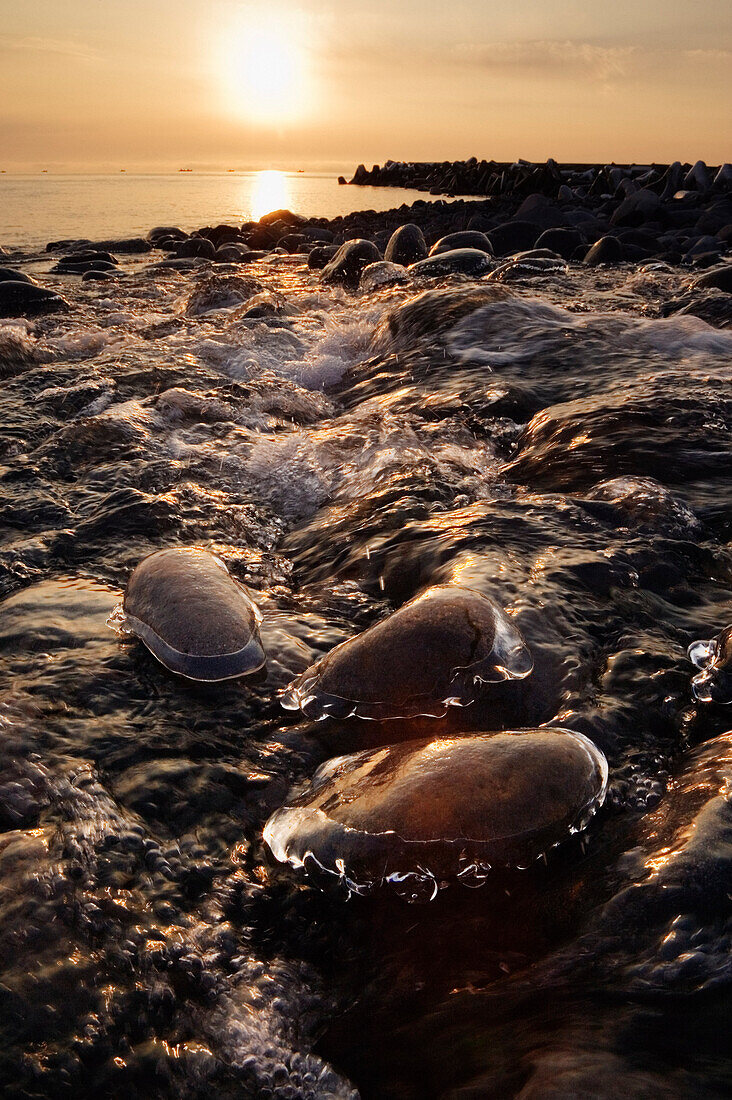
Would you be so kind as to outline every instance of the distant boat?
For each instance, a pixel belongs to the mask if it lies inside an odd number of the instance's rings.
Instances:
[[[119,170],[121,173],[125,173],[126,171],[126,169],[122,168]]]
[[[182,173],[189,173],[193,171],[191,168],[180,168],[178,171]]]
[[[45,174],[49,171],[47,169],[43,169],[42,172],[44,174]]]

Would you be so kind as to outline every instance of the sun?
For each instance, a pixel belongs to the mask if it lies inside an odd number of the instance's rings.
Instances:
[[[228,108],[238,116],[261,125],[293,123],[303,117],[308,109],[311,96],[311,83],[308,71],[306,48],[298,41],[297,26],[288,20],[273,22],[247,20],[232,31],[222,44],[224,88]]]

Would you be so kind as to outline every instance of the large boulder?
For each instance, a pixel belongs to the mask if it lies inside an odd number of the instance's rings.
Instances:
[[[206,238],[200,237],[190,237],[179,245],[176,250],[176,256],[179,258],[191,258],[196,257],[210,260],[214,259],[216,250],[213,243]]]
[[[520,220],[512,220],[504,223],[491,230],[487,235],[493,251],[496,256],[505,256],[534,247],[543,227],[531,222]]]
[[[586,254],[583,261],[590,266],[596,266],[603,263],[614,263],[624,260],[624,252],[623,245],[620,240],[616,237],[609,235],[601,238],[595,242]]]
[[[460,248],[429,257],[414,264],[409,267],[410,274],[420,277],[439,277],[451,274],[461,274],[474,277],[479,277],[489,272],[493,266],[491,256],[485,252],[474,248]]]
[[[334,257],[338,252],[341,246],[332,244],[316,245],[308,254],[308,267],[312,270],[322,270]]]
[[[20,282],[37,285],[33,279],[26,274],[11,268],[0,267],[0,283],[5,282]]]
[[[430,256],[439,255],[452,250],[465,248],[476,249],[492,255],[491,244],[486,233],[475,230],[464,230],[448,234],[439,239],[432,247],[429,252]]]
[[[732,263],[727,263],[719,266],[713,267],[706,271],[693,283],[692,289],[714,288],[728,293],[732,293]]]
[[[344,243],[332,259],[324,266],[321,278],[326,283],[339,283],[351,289],[356,289],[358,285],[362,271],[367,266],[382,259],[381,255],[377,247],[370,241],[363,239],[354,239]]]
[[[570,260],[576,251],[584,242],[582,235],[576,228],[552,228],[545,231],[536,241],[536,247],[551,250],[566,260]]]
[[[35,284],[22,281],[8,281],[0,282],[0,317],[17,317],[21,316],[30,317],[55,312],[64,312],[70,309],[69,303],[62,297],[53,291]]]
[[[384,254],[385,261],[405,266],[425,258],[428,253],[427,246],[421,229],[413,223],[408,223],[397,228],[389,239]]]

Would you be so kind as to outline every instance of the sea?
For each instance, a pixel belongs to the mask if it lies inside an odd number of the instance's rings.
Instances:
[[[337,173],[313,173],[271,170],[252,172],[202,172],[185,170],[169,174],[59,175],[49,173],[0,175],[0,243],[4,248],[35,249],[52,240],[80,238],[105,239],[122,236],[146,235],[154,225],[175,225],[187,231],[206,225],[240,224],[276,209],[289,209],[308,217],[336,217],[361,209],[386,210],[425,197],[423,193],[395,188],[339,186]],[[349,179],[353,169],[343,169],[343,175]]]
[[[729,669],[700,691],[687,647],[702,653],[732,620],[732,334],[691,315],[663,316],[664,303],[684,295],[691,273],[667,264],[519,264],[510,283],[485,275],[402,276],[355,291],[325,282],[304,255],[271,253],[244,265],[161,266],[164,252],[119,256],[120,276],[98,283],[55,271],[47,239],[144,234],[154,225],[243,221],[275,206],[321,214],[411,201],[410,193],[340,187],[330,178],[292,174],[262,180],[258,175],[0,178],[3,245],[23,250],[10,263],[68,300],[67,312],[0,320],[0,1093],[9,1099],[344,1100],[722,1099],[732,1091],[732,746]],[[425,865],[429,891],[411,899],[387,884],[355,891],[344,866],[323,877],[278,861],[262,836],[269,817],[307,789],[318,767],[341,756],[406,741],[550,726],[583,734],[607,757],[610,778],[604,803],[584,829],[550,831],[540,858],[521,869],[497,864],[467,884]],[[514,683],[474,683],[472,700],[440,717],[316,720],[280,706],[281,692],[310,665],[438,584],[490,596],[523,635],[534,671]],[[146,555],[167,548],[197,548],[217,555],[259,608],[266,667],[248,677],[207,685],[172,674],[139,640],[113,629],[129,577]],[[446,776],[440,803],[459,821],[467,784],[458,772]],[[385,653],[390,677],[424,659],[418,638],[409,653]],[[364,673],[379,699],[379,654]]]

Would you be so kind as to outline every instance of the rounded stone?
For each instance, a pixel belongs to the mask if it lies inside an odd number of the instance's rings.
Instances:
[[[263,666],[266,658],[259,639],[258,627],[261,617],[256,606],[219,558],[203,549],[163,549],[145,558],[136,568],[129,579],[122,604],[112,615],[109,624],[120,631],[138,637],[161,663],[171,671],[192,680],[219,681],[252,673]]]
[[[0,267],[0,282],[20,282],[32,285],[39,285],[30,276],[20,271],[5,267]]]
[[[608,765],[601,751],[583,735],[556,727],[427,740],[418,740],[335,758],[319,768],[308,788],[273,814],[265,826],[264,837],[276,860],[336,876],[350,892],[367,893],[386,882],[409,900],[432,900],[440,886],[454,879],[470,886],[481,885],[494,867],[524,869],[585,826],[605,798]]]
[[[701,670],[692,680],[692,688],[694,695],[699,701],[726,704],[732,704],[732,624],[710,640],[693,642],[688,649],[688,656],[692,663]]]
[[[344,243],[323,269],[321,279],[326,283],[339,283],[353,289],[357,288],[361,273],[365,267],[374,262],[380,261],[382,257],[377,247],[370,241],[363,239],[353,239]]]
[[[490,271],[492,267],[492,258],[487,252],[472,248],[459,248],[431,256],[414,264],[410,265],[409,270],[411,275],[422,277],[438,277],[451,274],[461,274],[469,276],[478,277]]]
[[[416,224],[408,223],[397,228],[389,239],[384,254],[385,261],[405,266],[427,257],[427,246],[421,229]]]
[[[476,249],[492,255],[492,249],[490,241],[485,233],[475,230],[465,230],[452,233],[442,237],[433,245],[429,252],[430,256],[440,255],[447,252],[462,248]]]
[[[533,660],[516,625],[495,602],[477,591],[458,586],[434,586],[361,634],[341,644],[310,667],[282,693],[281,702],[285,709],[299,709],[313,719],[357,717],[376,720],[422,716],[443,717],[449,706],[465,706],[473,702],[482,684],[526,677],[533,669]]]
[[[623,245],[617,237],[608,235],[595,242],[587,252],[584,258],[584,262],[590,266],[596,266],[603,263],[613,263],[622,261],[624,257]]]
[[[69,311],[70,307],[67,301],[52,290],[24,281],[10,281],[0,281],[0,317],[12,317],[23,316],[30,317],[55,312]]]

